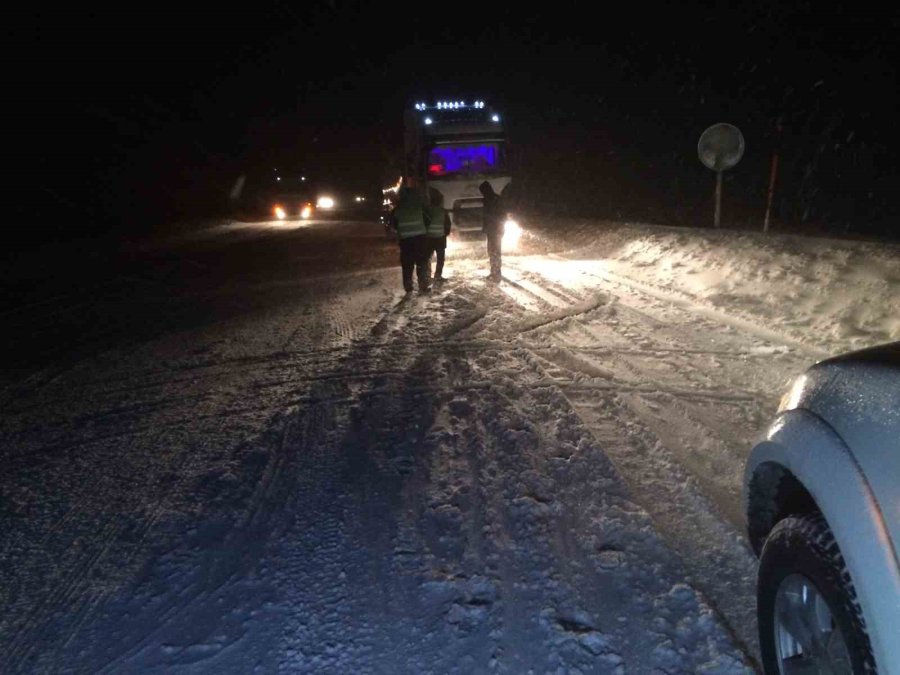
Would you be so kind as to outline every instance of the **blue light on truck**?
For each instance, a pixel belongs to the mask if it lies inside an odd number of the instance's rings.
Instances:
[[[496,144],[473,144],[472,145],[437,147],[432,150],[429,155],[429,173],[433,174],[444,173],[454,173],[466,170],[482,170],[497,166],[498,154]]]

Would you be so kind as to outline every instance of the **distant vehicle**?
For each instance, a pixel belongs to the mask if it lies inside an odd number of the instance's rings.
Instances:
[[[481,230],[482,195],[477,187],[486,180],[491,183],[496,193],[501,194],[511,181],[507,158],[507,141],[503,119],[499,112],[489,107],[482,100],[461,101],[439,101],[433,104],[417,103],[405,112],[404,150],[405,154],[403,184],[411,186],[419,186],[442,195],[444,208],[450,211],[454,231]]]
[[[754,446],[746,465],[744,492],[749,539],[760,558],[757,587],[759,632],[765,672],[771,675],[797,673],[900,673],[900,415],[900,342],[847,354],[818,363],[799,376],[783,398],[777,414],[764,439]]]
[[[246,179],[240,194],[236,198],[238,211],[251,217],[275,220],[298,219],[308,219],[314,217],[316,200],[315,187],[310,178],[305,173],[274,168],[261,174],[253,174]]]
[[[383,228],[386,238],[391,239],[396,239],[396,234],[391,225],[391,216],[395,205],[389,200],[385,200],[382,206],[379,216],[379,221]]]
[[[383,228],[386,238],[393,240],[397,239],[397,232],[391,228],[391,217],[393,213],[400,190],[403,185],[403,177],[400,177],[396,184],[386,188],[382,189],[382,198],[381,207],[379,213],[379,222]]]

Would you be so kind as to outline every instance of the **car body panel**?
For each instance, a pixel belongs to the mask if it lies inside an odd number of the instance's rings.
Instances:
[[[821,362],[812,367],[794,383],[789,400],[783,405],[783,409],[801,408],[811,411],[831,426],[850,448],[883,512],[896,557],[900,560],[900,342],[848,354]]]
[[[900,675],[900,642],[897,638],[900,621],[900,342],[822,360],[797,377],[783,398],[776,419],[751,452],[745,469],[744,493],[749,525],[767,505],[764,498],[761,504],[755,504],[754,482],[786,470],[808,493],[831,527],[855,586],[880,672]],[[777,517],[773,509],[762,518],[762,532],[775,523],[767,520]]]
[[[812,412],[796,408],[779,414],[763,440],[754,447],[746,466],[745,479],[745,497],[752,476],[767,464],[776,464],[788,470],[812,495],[835,536],[854,584],[865,617],[876,660],[882,673],[900,675],[900,640],[896,640],[900,617],[900,570],[880,507],[865,476],[850,449],[833,428]]]

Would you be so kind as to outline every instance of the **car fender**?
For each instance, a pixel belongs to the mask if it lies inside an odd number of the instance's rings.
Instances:
[[[821,418],[806,409],[793,409],[778,415],[762,441],[755,445],[746,464],[744,483],[745,508],[750,509],[752,479],[772,464],[786,470],[810,493],[829,525],[839,545],[862,607],[879,672],[900,675],[900,642],[897,638],[897,627],[900,623],[900,570],[880,508],[864,475],[850,450],[840,436]]]

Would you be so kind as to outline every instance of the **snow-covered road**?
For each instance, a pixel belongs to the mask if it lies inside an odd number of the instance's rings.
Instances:
[[[787,377],[849,340],[875,340],[872,324],[825,341],[800,314],[785,322],[783,302],[726,302],[699,292],[669,263],[702,240],[661,228],[574,228],[565,236],[539,230],[504,262],[504,282],[488,284],[481,242],[460,243],[448,253],[449,281],[431,296],[402,297],[392,245],[357,225],[322,222],[294,240],[276,228],[225,225],[193,236],[176,258],[210,271],[210,241],[217,256],[255,244],[262,263],[193,289],[174,327],[104,344],[101,350],[8,379],[3,389],[0,570],[0,660],[6,672],[29,672],[752,673],[755,652],[754,559],[741,530],[740,483],[745,453],[774,410]],[[322,266],[304,236],[340,239],[344,264]],[[173,287],[154,278],[129,287],[131,302],[153,301]],[[190,309],[227,304],[227,310],[193,322]],[[107,311],[122,299],[118,289],[93,303]],[[262,242],[274,242],[280,253],[267,259]],[[669,255],[651,258],[647,239]],[[899,270],[886,256],[885,279]]]

